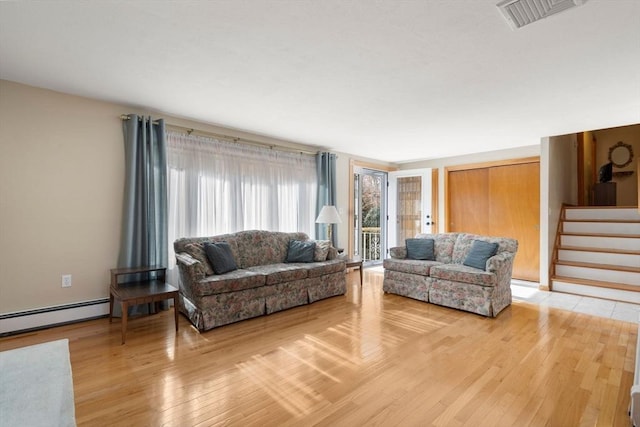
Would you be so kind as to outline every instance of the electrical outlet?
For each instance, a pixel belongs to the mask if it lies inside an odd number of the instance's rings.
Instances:
[[[63,288],[72,286],[72,275],[62,275],[61,278],[61,285]]]

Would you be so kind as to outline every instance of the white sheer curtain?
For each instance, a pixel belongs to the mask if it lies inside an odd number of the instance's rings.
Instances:
[[[315,156],[301,153],[292,153],[225,141],[207,137],[167,132],[168,194],[168,216],[169,266],[172,270],[176,262],[173,251],[173,241],[181,237],[210,236],[243,230],[258,229],[274,231],[303,231],[314,239],[317,185]]]

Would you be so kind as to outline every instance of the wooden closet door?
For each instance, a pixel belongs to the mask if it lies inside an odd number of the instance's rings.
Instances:
[[[518,240],[519,245],[513,268],[513,277],[524,280],[539,282],[539,275],[540,229],[539,225],[540,213],[540,174],[539,163],[527,163],[523,164],[494,167],[489,169],[489,193],[491,201],[490,205],[489,216],[491,235],[498,236],[511,237]]]
[[[540,244],[539,229],[540,205],[539,160],[527,163],[506,164],[495,166],[471,166],[467,169],[452,170],[447,172],[447,195],[448,199],[447,216],[449,221],[447,231],[472,233],[489,236],[510,237],[518,240],[519,248],[514,262],[513,277],[518,279],[539,282],[539,258]]]
[[[487,168],[463,170],[449,172],[448,177],[449,211],[448,220],[449,218],[448,231],[453,232],[459,232],[472,233],[484,235],[490,235],[489,216],[489,173]]]

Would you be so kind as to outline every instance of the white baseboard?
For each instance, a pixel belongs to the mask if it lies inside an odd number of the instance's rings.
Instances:
[[[109,299],[103,299],[95,300],[31,310],[27,310],[19,312],[0,314],[0,335],[7,335],[36,329],[40,329],[79,321],[102,317],[109,314]]]

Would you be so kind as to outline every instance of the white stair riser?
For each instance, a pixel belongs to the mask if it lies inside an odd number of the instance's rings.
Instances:
[[[561,235],[561,245],[564,246],[588,247],[595,248],[630,250],[640,250],[640,238],[612,237],[575,236]]]
[[[614,289],[589,286],[562,281],[552,280],[552,291],[564,292],[581,295],[602,298],[606,298],[614,300],[627,302],[631,303],[640,304],[640,292],[636,292]]]
[[[640,273],[621,271],[610,270],[581,267],[562,265],[556,265],[556,275],[561,276],[592,280],[597,280],[609,282],[620,283],[631,285],[640,285]]]
[[[580,233],[596,233],[615,234],[636,235],[640,235],[640,223],[618,223],[612,222],[608,223],[596,222],[563,222],[563,229],[565,232]]]
[[[566,208],[565,213],[566,219],[586,220],[591,219],[596,219],[603,220],[607,219],[618,220],[640,220],[640,214],[637,209],[631,208],[618,208],[614,209],[610,208],[600,208],[576,209]]]
[[[560,249],[558,252],[558,259],[561,261],[570,261],[592,263],[604,264],[634,267],[640,267],[640,255],[628,254],[622,254],[606,252],[592,252],[582,251],[566,250]]]

